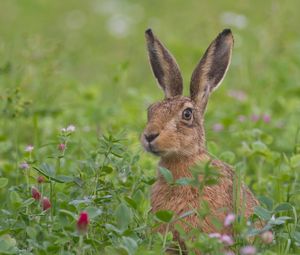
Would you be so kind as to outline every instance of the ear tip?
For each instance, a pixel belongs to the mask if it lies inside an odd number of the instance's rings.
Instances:
[[[221,33],[221,34],[226,36],[227,35],[232,34],[232,33],[231,29],[228,28],[224,29]]]
[[[231,29],[228,28],[224,29],[219,35],[218,34],[217,41],[222,40],[220,41],[225,41],[231,44],[235,43],[234,42],[234,39]]]
[[[232,38],[233,41],[233,35],[231,29],[227,28],[223,30],[219,35],[219,37],[223,37],[223,38],[225,37],[230,38],[228,37]]]
[[[145,34],[151,37],[153,37],[153,33],[151,28],[148,28],[145,32]]]

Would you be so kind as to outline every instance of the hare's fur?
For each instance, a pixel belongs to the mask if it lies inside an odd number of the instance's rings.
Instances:
[[[226,215],[234,210],[233,191],[234,173],[232,168],[226,164],[211,157],[205,148],[204,115],[210,93],[219,86],[225,75],[230,63],[233,42],[233,38],[230,30],[226,29],[212,42],[194,71],[192,76],[190,88],[190,97],[182,96],[182,79],[179,68],[174,58],[165,47],[154,35],[151,30],[146,30],[146,37],[150,62],[155,76],[165,95],[165,99],[148,107],[148,123],[141,137],[141,141],[146,150],[161,157],[159,166],[170,170],[175,180],[185,177],[193,177],[190,168],[199,162],[205,162],[209,161],[211,166],[219,170],[220,176],[218,183],[212,186],[205,186],[200,198],[198,189],[192,185],[181,186],[168,184],[159,171],[157,180],[153,186],[151,194],[151,204],[153,213],[160,210],[172,210],[178,216],[192,210],[198,211],[203,199],[208,203],[210,210],[210,215],[202,219],[195,213],[188,216],[178,223],[187,232],[193,227],[198,228],[207,233],[219,232],[212,222],[213,217],[223,223]],[[244,208],[244,217],[249,218],[258,202],[249,189],[242,183],[240,193],[240,200],[237,204]],[[223,226],[222,233],[232,233],[232,228]],[[161,225],[157,231],[165,233],[165,225]],[[175,238],[180,239],[178,235],[171,225]]]

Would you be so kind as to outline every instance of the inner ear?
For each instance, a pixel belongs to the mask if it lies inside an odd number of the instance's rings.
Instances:
[[[155,78],[157,79],[158,83],[163,90],[166,98],[177,96],[182,94],[183,86],[183,81],[178,64],[177,64],[175,59],[172,55],[167,49],[158,39],[153,33],[151,29],[145,31],[146,38],[149,58],[150,62]]]
[[[200,105],[204,113],[206,106],[210,93],[218,87],[221,83],[224,78],[229,66],[231,58],[233,43],[233,37],[230,29],[226,29],[216,37],[216,38],[210,45],[192,74],[190,89],[191,98],[199,107]]]

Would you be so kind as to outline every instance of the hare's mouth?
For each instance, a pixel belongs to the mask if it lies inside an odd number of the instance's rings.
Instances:
[[[157,150],[157,149],[152,143],[144,142],[143,141],[143,146],[147,152],[149,152],[153,154],[154,155],[158,156],[162,156],[163,152],[164,151]]]
[[[161,156],[162,153],[163,152],[158,150],[154,147],[156,146],[154,146],[150,143],[148,143],[148,150],[147,151],[157,156]]]

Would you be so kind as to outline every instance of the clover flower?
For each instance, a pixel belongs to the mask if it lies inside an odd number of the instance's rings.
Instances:
[[[89,222],[89,217],[88,212],[84,211],[82,212],[81,212],[77,221],[77,229],[79,233],[86,233],[88,228]]]
[[[29,168],[29,164],[26,162],[22,162],[19,166],[20,169],[24,169],[24,170]]]
[[[227,227],[231,225],[235,220],[235,214],[231,213],[229,213],[226,217],[224,221],[224,226]]]
[[[31,189],[32,198],[33,198],[37,201],[39,201],[41,197],[41,194],[37,188],[33,186]]]
[[[43,197],[41,204],[43,211],[45,211],[51,208],[51,204],[50,200],[46,197]]]
[[[240,251],[240,254],[243,255],[255,255],[256,253],[256,248],[254,246],[248,245],[243,247],[242,247]]]
[[[34,148],[35,147],[31,145],[27,145],[25,148],[25,152],[32,152]]]

